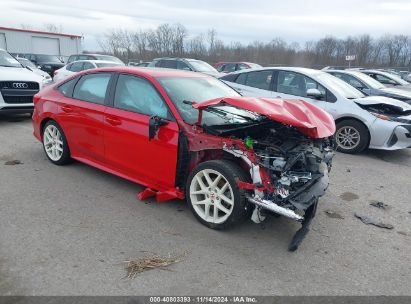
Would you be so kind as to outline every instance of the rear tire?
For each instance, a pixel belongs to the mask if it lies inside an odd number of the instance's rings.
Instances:
[[[188,178],[186,188],[186,196],[191,210],[199,222],[210,228],[220,230],[229,228],[245,220],[251,213],[252,209],[245,196],[245,190],[238,187],[238,180],[248,182],[249,179],[244,171],[236,164],[230,161],[224,160],[211,160],[200,164],[191,172]]]
[[[337,146],[337,150],[344,153],[350,154],[354,154],[359,153],[368,148],[370,137],[367,127],[359,121],[351,119],[349,119],[338,122],[336,126],[335,141]]]
[[[68,144],[66,138],[62,129],[56,121],[50,120],[45,125],[43,129],[42,136],[43,147],[47,157],[53,164],[58,165],[65,165],[71,162],[70,152]]]

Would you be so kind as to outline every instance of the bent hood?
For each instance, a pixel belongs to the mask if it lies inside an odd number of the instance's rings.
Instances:
[[[402,87],[398,88],[394,87],[389,87],[382,89],[381,88],[381,92],[386,93],[393,95],[396,95],[402,97],[407,98],[411,100],[411,90],[407,89],[402,89]]]
[[[25,68],[5,67],[0,67],[0,81],[32,81],[37,82],[40,84],[42,83],[43,77],[40,76],[29,70]]]
[[[268,118],[286,125],[291,125],[295,127],[302,133],[313,138],[323,138],[331,136],[335,133],[335,122],[331,115],[316,106],[302,100],[286,100],[270,98],[246,97],[226,97],[224,98],[219,98],[199,103],[194,103],[193,107],[200,110],[219,105],[227,104],[238,108],[248,110],[265,116]]]
[[[411,111],[411,105],[399,100],[387,97],[379,96],[370,96],[366,97],[353,100],[359,105],[365,106],[376,105],[387,105],[396,109],[402,112],[406,112]]]

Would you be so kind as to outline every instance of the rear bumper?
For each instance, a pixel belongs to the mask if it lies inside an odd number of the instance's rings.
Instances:
[[[21,106],[17,107],[11,106],[0,108],[0,114],[10,115],[11,114],[32,114],[34,110],[34,106],[32,105],[30,106]]]

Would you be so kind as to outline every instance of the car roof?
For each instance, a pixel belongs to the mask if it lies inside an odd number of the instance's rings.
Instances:
[[[357,70],[335,70],[331,69],[329,70],[325,70],[325,72],[330,73],[328,72],[333,72],[343,74],[353,75],[364,74],[361,71]]]
[[[78,62],[84,62],[99,63],[115,64],[119,64],[119,65],[121,64],[116,62],[105,60],[79,60],[71,62],[70,63],[70,64]]]
[[[236,71],[229,74],[229,75],[236,74],[246,73],[254,71],[274,70],[279,70],[296,72],[308,75],[314,75],[324,73],[324,71],[317,70],[313,69],[297,67],[263,67],[261,68],[255,68],[244,70]]]
[[[196,78],[204,77],[215,78],[203,73],[173,69],[154,68],[150,67],[145,67],[123,66],[112,66],[114,67],[109,67],[99,68],[92,71],[107,72],[114,72],[134,74],[143,76],[152,77],[198,77]],[[88,73],[85,70],[84,73]]]

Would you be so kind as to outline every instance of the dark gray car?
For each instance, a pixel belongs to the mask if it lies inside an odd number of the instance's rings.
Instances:
[[[363,73],[358,71],[346,70],[327,70],[326,72],[335,76],[346,82],[361,91],[365,94],[369,96],[383,96],[392,98],[406,102],[411,104],[411,90],[404,90],[401,86],[395,87],[387,87],[373,78]]]

